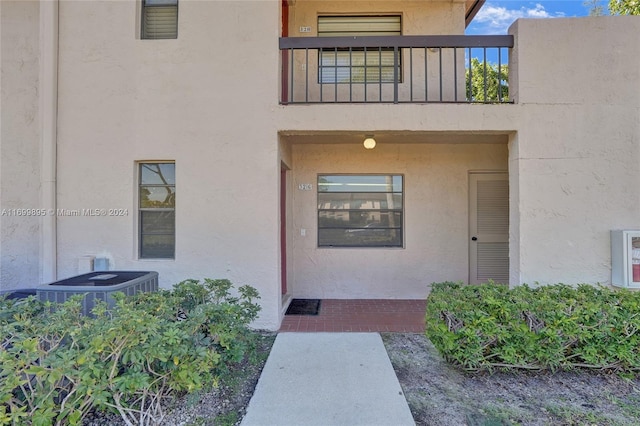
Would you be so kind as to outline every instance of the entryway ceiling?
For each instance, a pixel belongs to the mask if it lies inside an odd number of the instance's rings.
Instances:
[[[340,131],[280,131],[281,141],[292,144],[362,144],[364,137],[372,134],[378,144],[423,144],[444,143],[449,144],[453,143],[472,144],[507,144],[510,136],[506,133],[490,132],[426,132],[404,131],[350,131],[346,132]]]

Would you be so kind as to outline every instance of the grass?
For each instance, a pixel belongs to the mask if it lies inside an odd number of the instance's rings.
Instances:
[[[627,399],[623,399],[613,396],[609,396],[608,399],[614,404],[620,408],[626,415],[640,419],[640,396],[631,394]]]
[[[425,336],[412,334],[387,334],[382,337],[416,423],[421,426],[458,426],[462,424],[477,426],[504,425],[545,426],[549,425],[612,426],[638,426],[640,417],[640,382],[636,379],[626,379],[617,375],[578,370],[567,372],[516,372],[470,373],[456,368],[444,361],[433,345]],[[408,345],[412,347],[410,351],[405,350]]]
[[[497,424],[513,425],[522,424],[526,424],[534,419],[522,412],[513,409],[505,405],[492,404],[488,404],[480,410],[486,415],[488,419],[497,422],[502,422]]]
[[[239,421],[237,412],[231,412],[217,416],[214,420],[214,425],[225,426],[233,426]]]
[[[564,425],[573,425],[577,426],[586,424],[602,426],[613,426],[624,425],[621,423],[604,415],[599,415],[581,410],[574,406],[566,405],[548,405],[545,408],[549,414],[556,418],[557,421]]]

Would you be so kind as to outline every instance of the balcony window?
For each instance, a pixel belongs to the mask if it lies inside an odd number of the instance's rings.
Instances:
[[[321,175],[318,178],[318,247],[403,247],[403,175]]]
[[[178,0],[142,0],[142,30],[141,39],[177,39],[178,13]]]
[[[319,53],[319,73],[318,77],[320,83],[394,83],[394,48],[378,48],[322,49]],[[319,16],[318,21],[318,37],[371,36],[392,36],[401,35],[401,16]]]

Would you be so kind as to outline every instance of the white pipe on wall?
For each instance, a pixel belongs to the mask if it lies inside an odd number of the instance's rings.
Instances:
[[[57,225],[56,212],[57,140],[57,113],[58,96],[57,92],[58,74],[58,40],[59,0],[40,0],[39,8],[40,12],[40,58],[39,87],[40,92],[39,101],[40,124],[41,178],[41,207],[47,210],[47,214],[41,216],[40,239],[40,278],[41,284],[57,280]]]

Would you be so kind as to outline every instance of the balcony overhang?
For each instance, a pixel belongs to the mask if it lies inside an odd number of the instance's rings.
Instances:
[[[465,29],[469,25],[478,12],[484,4],[486,0],[465,0]],[[282,0],[288,5],[286,6],[292,7],[296,5],[296,0]]]
[[[466,8],[465,17],[465,29],[469,25],[478,12],[484,4],[486,0],[467,0],[465,4]]]
[[[340,131],[288,131],[284,130],[279,132],[280,141],[289,144],[309,144],[332,145],[341,144],[362,145],[365,133],[374,134],[376,141],[379,145],[386,146],[397,144],[508,144],[511,131],[405,131],[384,130]]]

